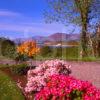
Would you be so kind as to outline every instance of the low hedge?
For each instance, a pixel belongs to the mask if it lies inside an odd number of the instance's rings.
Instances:
[[[31,69],[32,69],[36,66],[29,66],[26,64],[17,64],[19,65],[14,65],[10,67],[11,72],[14,74],[22,75],[26,75],[28,70]]]

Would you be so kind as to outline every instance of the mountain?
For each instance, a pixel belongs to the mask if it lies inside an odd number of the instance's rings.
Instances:
[[[35,36],[30,39],[37,41],[35,42],[44,42],[46,39],[46,37],[42,36]]]
[[[53,34],[49,36],[48,35],[48,39],[51,39],[51,41],[66,41],[75,40],[79,40],[79,34],[72,34],[60,33],[56,33],[54,34]]]
[[[62,33],[57,33],[53,34],[49,36],[48,35],[48,40],[55,41],[66,41],[67,35],[68,34]]]
[[[46,37],[44,36],[35,36],[28,38],[19,38],[14,40],[16,44],[20,43],[27,40],[34,40],[39,43],[44,43],[46,41],[56,42],[59,41],[70,41],[75,40],[75,41],[80,39],[80,35],[78,34],[73,34],[59,33],[55,33]]]

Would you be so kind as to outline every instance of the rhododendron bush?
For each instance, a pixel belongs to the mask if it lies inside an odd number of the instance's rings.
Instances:
[[[75,79],[72,77],[67,76],[63,75],[53,75],[49,77],[48,80],[47,84],[46,85],[41,91],[36,94],[35,99],[36,100],[100,100],[100,90],[98,90],[93,86],[91,85],[93,84],[88,83],[88,82]]]
[[[67,64],[66,61],[60,60],[48,60],[38,66],[37,68],[36,66],[36,69],[29,70],[28,72],[27,79],[28,81],[26,85],[25,91],[27,92],[40,91],[40,89],[44,87],[45,85],[46,87],[46,82],[48,81],[48,77],[55,74],[58,75],[68,75],[70,72],[69,67],[70,69],[70,65]]]

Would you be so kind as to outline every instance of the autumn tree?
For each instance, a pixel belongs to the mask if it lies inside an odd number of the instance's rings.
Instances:
[[[39,48],[37,46],[35,41],[27,41],[23,43],[17,47],[17,52],[21,54],[22,55],[26,55],[31,58],[35,56],[39,51]]]
[[[93,21],[98,22],[100,18],[100,0],[46,0],[48,4],[48,8],[51,8],[47,10],[46,9],[45,15],[44,13],[46,20],[46,22],[52,22],[54,21],[65,24],[68,25],[66,24],[72,23],[76,24],[80,26],[82,31],[81,32],[81,39],[82,55],[83,53],[82,57],[84,57],[88,56],[88,52],[87,51],[88,47],[89,35],[90,35],[88,31],[89,27],[93,24]]]

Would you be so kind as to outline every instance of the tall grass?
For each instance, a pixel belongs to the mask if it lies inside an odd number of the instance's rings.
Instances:
[[[10,77],[9,77],[1,71],[0,72],[0,100],[25,100],[25,99],[20,90],[11,79]]]

